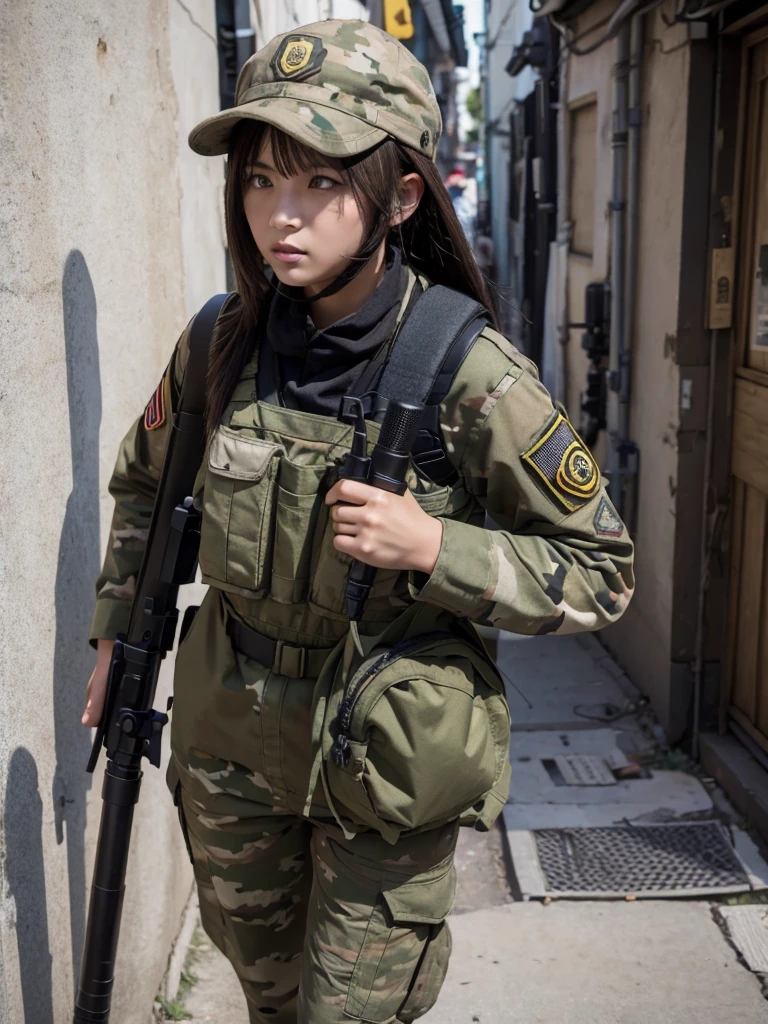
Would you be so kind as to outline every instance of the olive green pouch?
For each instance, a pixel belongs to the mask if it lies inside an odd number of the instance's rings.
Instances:
[[[334,650],[323,669],[315,693],[316,768],[310,789],[316,788],[319,775],[331,811],[348,832],[367,825],[393,844],[401,833],[426,830],[456,819],[483,829],[490,828],[506,802],[510,779],[508,755],[510,719],[502,680],[472,627],[446,612],[426,604],[414,604],[376,637],[359,637],[362,656],[351,632]]]

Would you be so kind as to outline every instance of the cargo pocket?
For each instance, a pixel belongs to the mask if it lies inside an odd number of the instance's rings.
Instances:
[[[396,1021],[408,1024],[427,1013],[435,1004],[446,975],[451,951],[450,931],[445,920],[453,905],[456,883],[455,868],[451,859],[450,865],[383,890],[372,912],[363,944],[354,969],[344,1012],[354,1019],[379,1024]]]
[[[276,495],[275,537],[271,576],[270,599],[285,604],[302,603],[307,598],[311,573],[312,548],[323,499],[319,492],[321,483],[326,473],[326,465],[300,465],[283,458],[280,463]]]
[[[217,430],[211,444],[204,490],[200,553],[200,564],[204,582],[252,598],[261,598],[268,594],[275,519],[274,497],[277,469],[283,449],[279,443],[265,441],[221,425]]]

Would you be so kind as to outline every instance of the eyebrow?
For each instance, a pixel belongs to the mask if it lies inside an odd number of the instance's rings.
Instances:
[[[260,161],[249,162],[246,169],[251,170],[261,169],[269,171],[273,173],[278,173],[276,169],[267,163]],[[315,171],[322,169],[326,169],[334,171],[336,173],[341,174],[341,171],[330,164],[324,164],[319,162],[308,169]]]

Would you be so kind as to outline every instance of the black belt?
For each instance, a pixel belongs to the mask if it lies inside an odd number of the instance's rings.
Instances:
[[[231,617],[228,618],[227,631],[236,650],[273,669],[276,673],[295,678],[316,678],[319,674],[333,648],[308,648],[270,639]]]

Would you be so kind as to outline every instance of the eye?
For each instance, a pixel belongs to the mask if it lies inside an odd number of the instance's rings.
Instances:
[[[271,182],[269,178],[262,174],[253,174],[248,179],[248,184],[255,189],[261,189],[271,187]]]
[[[342,184],[331,177],[322,175],[317,175],[311,179],[309,187],[311,188],[328,189]]]

